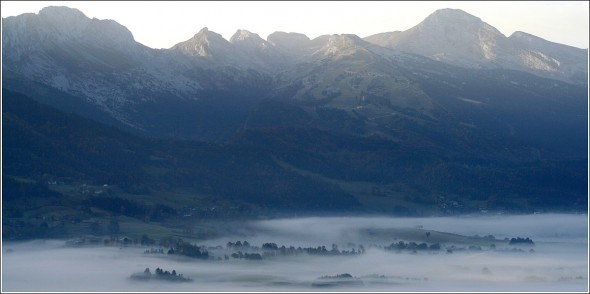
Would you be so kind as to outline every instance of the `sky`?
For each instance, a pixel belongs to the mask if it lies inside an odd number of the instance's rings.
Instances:
[[[355,34],[361,37],[366,37],[377,33],[406,30],[418,24],[437,9],[446,8],[461,9],[480,18],[507,36],[516,31],[523,31],[550,41],[581,48],[588,48],[589,36],[589,1],[583,1],[144,1],[2,1],[1,2],[1,14],[3,18],[24,13],[38,13],[41,8],[48,6],[66,6],[79,9],[89,18],[112,19],[128,28],[132,33],[136,41],[152,48],[169,48],[178,43],[189,39],[204,27],[221,35],[228,40],[239,29],[244,29],[257,34],[266,39],[268,35],[276,31],[304,33],[311,39],[326,34]]]

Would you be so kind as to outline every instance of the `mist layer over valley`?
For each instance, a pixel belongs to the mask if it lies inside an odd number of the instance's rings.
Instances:
[[[300,218],[225,224],[232,227],[233,233],[214,239],[190,241],[208,253],[208,258],[195,258],[167,253],[169,248],[156,244],[148,245],[108,245],[104,244],[78,245],[70,240],[38,240],[3,244],[2,277],[4,291],[231,291],[389,291],[393,292],[426,291],[588,291],[588,236],[587,215],[538,214],[511,216],[416,218]],[[191,281],[180,283],[163,280],[136,280],[129,278],[134,274],[143,272],[147,267],[153,272],[158,268],[179,273]],[[439,244],[440,249],[399,249],[400,240],[404,244]],[[535,244],[519,244],[507,241],[515,237],[530,238]],[[309,248],[328,247],[326,254],[318,254]],[[301,253],[285,254],[291,248],[308,248]],[[240,258],[237,253],[247,255],[258,253],[261,258]],[[276,244],[278,248],[273,249],[269,244]],[[157,253],[159,247],[165,253]]]

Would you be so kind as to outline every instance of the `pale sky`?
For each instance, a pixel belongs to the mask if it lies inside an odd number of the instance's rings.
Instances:
[[[226,1],[145,1],[2,1],[1,3],[1,14],[3,18],[24,13],[38,13],[41,8],[48,6],[66,6],[79,9],[89,18],[112,19],[126,27],[131,31],[136,41],[153,48],[169,48],[178,43],[187,40],[204,27],[220,34],[227,40],[239,29],[244,29],[258,34],[263,38],[276,31],[304,33],[311,39],[326,34],[354,34],[363,37],[378,33],[409,29],[419,23],[436,9],[451,8],[461,9],[480,18],[507,36],[516,31],[523,31],[551,41],[581,48],[588,48],[589,36],[589,1],[426,1]]]

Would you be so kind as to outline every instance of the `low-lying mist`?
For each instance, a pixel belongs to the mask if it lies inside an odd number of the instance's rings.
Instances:
[[[234,234],[211,240],[200,240],[195,243],[209,248],[209,259],[199,259],[167,254],[147,254],[143,252],[150,247],[130,246],[106,246],[102,244],[78,247],[66,246],[66,240],[39,240],[16,243],[4,243],[2,247],[2,291],[66,292],[71,291],[157,292],[266,291],[385,291],[389,292],[438,291],[547,291],[554,292],[577,291],[584,292],[588,290],[588,215],[540,214],[536,215],[510,216],[502,215],[474,217],[406,218],[349,218],[333,217],[284,219],[231,224]],[[312,254],[273,255],[263,254],[261,261],[232,257],[227,242],[247,241],[254,248],[260,249],[265,243],[274,243],[278,246],[312,248],[324,246],[329,250],[363,252],[359,254],[316,255]],[[143,272],[147,267],[153,273],[158,268],[183,274],[192,281],[177,283],[165,280],[130,280],[131,274]],[[440,250],[393,250],[389,245],[400,241],[442,245]],[[527,237],[535,242],[532,246],[510,245],[507,240],[515,237]]]

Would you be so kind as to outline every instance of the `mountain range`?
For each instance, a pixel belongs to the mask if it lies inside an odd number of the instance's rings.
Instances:
[[[85,158],[94,152],[83,147],[65,158],[60,150],[69,144],[50,129],[54,127],[73,133],[62,122],[90,119],[88,142],[110,141],[113,136],[134,142],[130,147],[112,146],[117,159],[129,148],[142,155],[124,171],[137,175],[119,183],[123,187],[145,187],[140,194],[165,189],[187,188],[195,194],[242,201],[294,210],[342,208],[383,213],[411,213],[428,208],[429,214],[449,210],[438,199],[456,199],[473,209],[497,202],[497,207],[528,210],[553,208],[577,210],[587,207],[588,77],[588,50],[557,44],[520,31],[508,37],[473,15],[457,9],[439,9],[409,30],[382,33],[363,38],[351,34],[325,35],[312,39],[300,33],[274,32],[265,39],[241,28],[228,40],[204,27],[191,38],[168,49],[152,49],[135,41],[131,32],[113,20],[90,19],[80,11],[65,7],[47,7],[40,11],[2,19],[2,68],[3,96],[17,97],[3,103],[3,175],[19,178],[64,177],[51,169],[56,165],[69,177],[98,182],[118,177],[107,177],[110,157],[103,154],[86,165],[107,164],[93,169],[72,158]],[[49,108],[35,106],[39,116],[55,119],[47,122],[48,130],[27,116],[21,103],[31,106],[29,98]],[[64,161],[48,160],[32,170],[36,157],[46,158],[50,152]],[[14,139],[7,137],[17,131],[31,137]],[[307,199],[304,206],[295,204],[298,194]],[[102,128],[115,128],[117,133],[105,132],[93,133]],[[152,158],[169,158],[155,165]],[[243,160],[233,167],[230,158]],[[269,183],[251,176],[269,177]],[[204,153],[221,161],[206,160]],[[182,160],[192,164],[180,167]],[[202,175],[201,180],[188,174]]]

